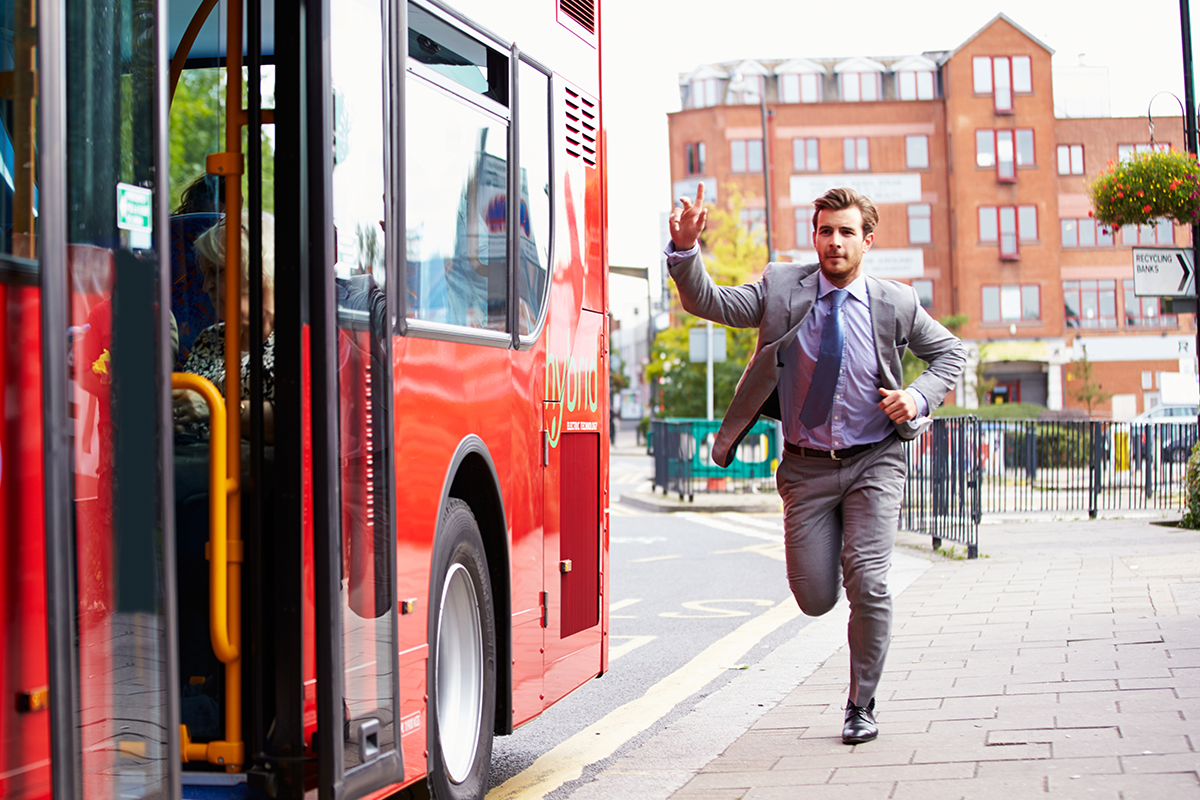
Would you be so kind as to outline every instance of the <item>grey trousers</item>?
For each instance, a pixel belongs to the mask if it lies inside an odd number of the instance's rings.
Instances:
[[[788,583],[802,611],[809,616],[821,616],[833,608],[839,596],[839,581],[844,586],[850,605],[848,635],[851,659],[849,702],[866,706],[875,696],[891,638],[892,600],[886,583],[897,529],[906,473],[903,445],[898,437],[893,436],[872,449],[840,462],[828,458],[804,457],[785,452],[775,480],[784,505],[785,546]]]

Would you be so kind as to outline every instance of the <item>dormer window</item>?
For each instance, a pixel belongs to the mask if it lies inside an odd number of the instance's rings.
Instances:
[[[897,73],[898,96],[901,101],[924,100],[934,100],[934,73],[930,71],[924,71],[916,72],[905,71]]]
[[[838,74],[840,99],[844,102],[867,102],[881,100],[881,74],[885,69],[881,63],[865,58],[852,58],[838,64],[833,70]]]
[[[899,100],[906,101],[929,100],[935,99],[936,94],[935,83],[936,62],[924,56],[908,56],[891,66],[896,75],[896,93]]]
[[[781,103],[815,103],[822,101],[822,78],[827,70],[820,64],[806,59],[793,59],[774,68],[779,82],[779,98]]]

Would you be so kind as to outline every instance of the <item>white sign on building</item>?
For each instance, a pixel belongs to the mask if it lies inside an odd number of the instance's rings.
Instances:
[[[905,279],[924,277],[923,250],[919,248],[898,248],[896,249],[870,249],[863,256],[863,269],[866,275],[883,279]],[[819,260],[814,250],[792,250],[785,253],[796,263],[807,264],[815,263]]]
[[[718,201],[718,188],[716,179],[712,177],[693,177],[673,182],[672,186],[673,196],[671,200],[672,207],[679,204],[679,198],[684,197],[694,201],[698,186],[702,181],[705,186],[704,205],[715,205]]]
[[[1193,254],[1190,249],[1174,248],[1133,248],[1135,296],[1188,297],[1194,295],[1194,279]]]
[[[793,175],[790,179],[790,198],[793,206],[811,206],[814,200],[832,188],[845,187],[852,188],[871,199],[875,204],[921,202],[921,181],[919,173],[878,174],[864,173],[863,174],[817,175]]]

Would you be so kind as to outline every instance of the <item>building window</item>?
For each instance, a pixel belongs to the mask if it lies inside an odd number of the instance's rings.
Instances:
[[[759,172],[763,171],[763,148],[761,139],[753,139],[749,140],[731,140],[731,171],[736,173]]]
[[[973,81],[975,95],[994,95],[994,110],[998,113],[1011,113],[1013,109],[1013,94],[1032,93],[1031,60],[1029,56],[1007,57],[1003,56],[991,57],[982,56],[973,58]]]
[[[1016,161],[1018,168],[1031,167],[1036,167],[1036,162],[1034,140],[1034,133],[1032,129],[1015,129],[1016,155]]]
[[[814,248],[813,232],[814,234],[813,224],[814,206],[800,206],[794,208],[794,216],[796,236],[796,247],[810,249]]]
[[[1016,168],[1036,167],[1033,129],[1002,129],[1000,130],[976,130],[976,162],[978,167],[995,167],[998,181],[1008,182],[1016,180]]]
[[[780,83],[781,103],[812,103],[819,102],[821,98],[821,82],[819,73],[803,73],[780,75]]]
[[[922,279],[912,280],[912,288],[916,291],[920,303],[923,308],[930,309],[933,307],[933,284],[931,280]]]
[[[1000,248],[1000,258],[1008,260],[1019,258],[1019,242],[1038,242],[1037,217],[1037,206],[1027,205],[1023,206],[980,206],[979,211],[979,219],[980,243],[998,243]]]
[[[869,160],[868,141],[866,137],[844,138],[844,171],[866,171],[870,169]]]
[[[924,135],[906,136],[906,166],[910,169],[925,169],[929,167],[929,159],[928,136]]]
[[[686,145],[686,171],[688,175],[703,175],[705,172],[705,144],[701,142]]]
[[[691,108],[701,108],[719,105],[719,79],[715,78],[692,80],[689,96]]]
[[[1065,324],[1067,328],[1088,329],[1117,327],[1116,297],[1116,280],[1083,280],[1081,281],[1063,281]]]
[[[1105,227],[1091,218],[1061,218],[1062,248],[1071,248],[1111,247],[1115,244],[1112,230]]]
[[[1057,149],[1057,166],[1059,175],[1084,175],[1084,158],[1082,145],[1059,145]]]
[[[841,100],[845,102],[874,101],[879,99],[880,93],[880,77],[878,73],[870,72],[861,73],[848,72],[839,74]]]
[[[1166,152],[1170,150],[1170,143],[1155,143],[1152,145],[1147,143],[1145,144],[1118,144],[1118,159],[1123,161],[1132,157],[1134,153]]]
[[[1020,285],[982,286],[982,315],[984,323],[1021,322],[1037,321],[1041,319],[1040,312],[1040,287],[1035,284]]]
[[[737,86],[737,89],[730,89],[729,104],[744,104],[755,105],[759,104],[765,90],[765,77],[758,75],[741,75],[730,82],[730,87]]]
[[[820,172],[818,153],[818,138],[794,138],[793,143],[793,172]]]
[[[929,100],[934,99],[934,73],[930,71],[903,71],[898,74],[898,89],[899,99],[904,101],[919,100]]]
[[[1138,297],[1134,292],[1134,279],[1123,279],[1125,327],[1134,327],[1176,328],[1178,324],[1176,315],[1161,315],[1160,297]]]
[[[908,235],[910,244],[928,244],[932,243],[931,220],[931,204],[911,204],[907,206],[908,218]]]
[[[1153,224],[1137,225],[1125,225],[1121,227],[1122,244],[1126,246],[1174,245],[1174,228],[1172,222],[1166,218],[1159,218]]]
[[[750,233],[751,237],[758,241],[762,241],[765,231],[765,209],[758,209],[742,208],[740,211],[740,224]]]

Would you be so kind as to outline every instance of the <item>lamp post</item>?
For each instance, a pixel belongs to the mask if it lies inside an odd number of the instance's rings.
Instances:
[[[1183,123],[1187,152],[1193,155],[1197,154],[1197,121],[1193,82],[1192,53],[1189,0],[1180,0],[1180,11],[1184,77],[1185,110]],[[1195,357],[1200,358],[1200,325],[1195,324],[1200,321],[1200,281],[1193,277],[1196,307],[1193,324],[1196,328],[1196,348]],[[1200,225],[1192,224],[1193,265],[1200,263]]]
[[[772,179],[773,167],[773,129],[774,111],[766,109],[765,102],[765,81],[759,93],[761,121],[763,136],[763,172],[765,199],[765,240],[769,262],[775,261],[775,251],[773,245],[773,183]]]
[[[651,286],[649,278],[649,267],[618,266],[609,264],[609,274],[622,275],[645,280],[647,292],[647,354],[648,362],[652,355],[652,346],[655,335]],[[653,419],[654,399],[652,390],[648,399],[648,414]]]
[[[768,110],[765,104],[765,79],[757,88],[759,99],[762,136],[765,222],[765,242],[768,253],[768,261],[775,261],[775,252],[773,244],[773,196],[772,192],[773,154],[773,132],[774,110]],[[738,75],[729,84],[730,89],[743,93],[754,89],[747,75]]]

